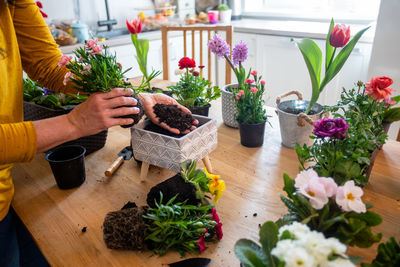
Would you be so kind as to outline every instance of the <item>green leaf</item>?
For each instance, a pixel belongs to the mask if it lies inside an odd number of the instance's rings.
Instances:
[[[353,49],[360,38],[361,38],[362,34],[370,28],[370,26],[367,27],[359,31],[353,38],[338,54],[329,67],[325,74],[325,76],[319,88],[319,93],[321,93],[326,85],[332,80],[341,69],[350,55]]]
[[[386,122],[392,122],[400,120],[400,107],[396,107],[388,110],[384,113],[384,116],[383,121]]]
[[[376,226],[382,223],[382,218],[377,213],[370,211],[368,211],[364,213],[359,213],[355,216],[358,218],[364,221],[370,226]]]
[[[330,44],[330,37],[334,28],[334,20],[332,17],[328,33],[326,40],[326,48],[325,65],[325,73],[328,68],[332,58],[334,49]]]
[[[320,80],[322,60],[322,53],[320,49],[314,41],[310,39],[306,38],[300,41],[296,42],[302,54],[309,72],[310,77],[312,85],[312,95],[310,103],[305,113],[307,114],[310,110],[312,106],[316,103],[319,97],[320,91]]]
[[[283,176],[284,180],[284,186],[283,190],[288,194],[289,198],[292,198],[293,195],[296,191],[295,185],[295,181],[289,177],[285,172]]]
[[[267,267],[267,260],[266,256],[260,246],[258,245],[254,242],[250,240],[246,239],[241,239],[236,242],[234,249],[236,255],[242,264],[246,267]]]
[[[278,242],[278,229],[277,225],[273,222],[269,221],[264,223],[261,227],[259,232],[260,242],[264,251],[266,255],[270,255],[271,250],[275,247],[277,242]],[[270,258],[271,262],[272,258]]]

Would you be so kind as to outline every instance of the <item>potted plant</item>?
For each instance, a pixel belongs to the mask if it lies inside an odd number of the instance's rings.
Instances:
[[[379,244],[378,248],[378,252],[376,257],[372,262],[371,264],[366,263],[362,263],[361,266],[364,267],[378,267],[382,266],[393,267],[400,266],[400,246],[399,241],[394,238],[395,237],[391,237],[384,243]]]
[[[301,99],[280,102],[281,98],[288,95],[288,93],[277,99],[277,108],[283,145],[292,148],[296,142],[301,145],[305,144],[309,145],[314,141],[309,139],[312,129],[312,121],[321,118],[322,114],[322,106],[317,103],[319,96],[327,84],[333,79],[343,66],[351,53],[354,47],[363,34],[369,27],[362,29],[350,41],[350,27],[343,24],[335,24],[332,18],[326,40],[325,55],[325,63],[322,67],[322,54],[321,50],[313,40],[306,38],[296,42],[305,61],[310,76],[312,87],[312,96],[310,101],[306,101]],[[321,70],[324,66],[325,73],[325,77],[321,80]],[[340,52],[335,56],[337,48],[341,48]]]
[[[254,79],[247,79],[244,83],[244,88],[234,93],[235,97],[235,102],[237,109],[236,119],[239,123],[241,144],[248,147],[257,147],[262,146],[264,140],[265,124],[267,120],[266,111],[264,105],[263,95],[265,88],[265,81],[261,80],[261,76],[259,76],[256,70],[250,71]]]
[[[23,80],[23,97],[24,121],[30,121],[39,120],[66,114],[71,111],[74,107],[87,99],[87,96],[77,95],[72,94],[68,95],[61,93],[56,93],[47,88],[43,88],[33,81],[28,78]],[[60,146],[73,145],[80,145],[86,148],[85,156],[104,147],[108,133],[107,129],[97,134],[80,138],[60,145]]]
[[[332,112],[335,118],[331,119],[325,118],[314,123],[314,133],[316,142],[310,146],[303,145],[303,146],[296,145],[296,149],[302,168],[306,168],[305,163],[313,163],[312,167],[320,175],[334,178],[338,184],[343,184],[349,180],[354,180],[357,185],[366,185],[368,181],[378,149],[384,144],[387,136],[384,132],[383,125],[384,110],[385,110],[386,101],[380,102],[369,96],[367,88],[362,82],[357,82],[357,89],[345,90],[344,88],[340,100],[337,105],[330,107],[326,107],[327,111]]]
[[[122,68],[121,64],[117,62],[115,54],[110,54],[107,47],[102,45],[98,45],[96,40],[90,40],[85,42],[85,46],[77,48],[74,52],[75,56],[75,60],[68,56],[62,56],[59,62],[60,67],[66,67],[69,71],[64,78],[64,86],[68,81],[72,81],[78,91],[88,95],[99,92],[108,92],[114,88],[131,88],[133,89],[131,84],[124,81],[124,74],[131,69],[130,68],[122,72]],[[133,96],[138,100],[139,113],[125,116],[126,117],[134,119],[134,123],[130,125],[122,125],[121,127],[126,128],[131,127],[138,122],[144,114],[144,112],[139,100],[136,95],[141,88],[138,88]]]
[[[338,239],[343,243],[347,245],[363,248],[369,247],[381,240],[382,234],[373,233],[371,228],[380,224],[382,220],[380,216],[374,212],[369,210],[373,204],[363,203],[361,198],[363,194],[363,190],[355,184],[353,180],[348,181],[341,186],[336,183],[332,178],[319,176],[314,170],[311,169],[300,172],[293,181],[286,173],[284,176],[284,189],[288,197],[280,195],[282,201],[290,212],[277,221],[278,226],[288,225],[295,221],[305,224],[311,229],[322,233],[327,237],[333,237]]]
[[[355,266],[356,259],[346,255],[346,246],[337,239],[332,237],[327,238],[321,233],[311,229],[306,225],[296,222],[287,225],[280,228],[272,221],[268,221],[261,226],[259,232],[259,241],[260,245],[253,241],[248,239],[241,239],[237,241],[234,248],[236,257],[240,260],[241,266],[246,267],[301,266]]]
[[[235,97],[234,93],[244,89],[245,83],[244,83],[250,76],[250,70],[247,74],[242,64],[247,60],[248,53],[248,49],[246,44],[243,40],[236,44],[232,52],[233,61],[229,58],[230,54],[230,48],[229,44],[218,35],[215,35],[208,43],[208,48],[219,58],[225,58],[233,70],[237,79],[238,83],[234,84],[227,85],[223,88],[222,93],[222,117],[225,124],[230,127],[235,128],[239,128],[239,125],[236,119],[237,109],[234,101]]]
[[[194,114],[208,116],[211,101],[216,99],[221,96],[221,91],[218,86],[211,87],[211,82],[202,77],[202,73],[204,66],[199,66],[199,71],[195,70],[196,65],[195,61],[187,57],[183,57],[179,62],[179,70],[185,70],[181,74],[180,80],[174,85],[168,87],[170,91],[175,97],[178,102],[182,105],[188,108]]]
[[[149,75],[147,68],[147,59],[149,48],[149,39],[140,39],[136,36],[142,32],[143,24],[141,17],[136,19],[126,20],[127,27],[131,35],[131,39],[134,46],[136,50],[136,59],[140,69],[143,75],[142,82],[140,88],[147,92],[162,92],[162,89],[152,88],[150,84],[151,80],[155,78],[161,74],[161,71],[152,70],[152,71]]]
[[[220,4],[217,9],[218,9],[219,13],[219,18],[221,23],[225,24],[229,24],[231,21],[232,10],[230,9],[228,5],[224,4]]]

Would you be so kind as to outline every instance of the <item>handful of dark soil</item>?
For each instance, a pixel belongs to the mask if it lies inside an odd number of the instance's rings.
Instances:
[[[118,211],[110,212],[106,215],[103,225],[103,238],[108,248],[113,249],[141,250],[145,248],[145,235],[146,225],[142,215],[144,215],[147,209],[146,207],[135,207],[131,208],[126,208],[122,210]]]
[[[153,108],[154,112],[159,119],[160,121],[165,123],[172,128],[176,128],[177,129],[181,132],[183,132],[190,129],[192,126],[195,119],[193,118],[191,114],[186,114],[176,105],[156,104]]]
[[[138,114],[134,114],[122,116],[118,117],[121,118],[131,118],[135,121],[131,124],[127,125],[121,125],[122,128],[129,128],[138,123],[143,116],[144,114],[144,110],[142,105],[138,97],[136,96],[131,96],[137,100],[137,104],[136,107],[138,107],[140,111],[139,112]],[[135,107],[131,105],[127,105],[125,106],[119,106],[122,107]]]
[[[196,205],[201,202],[196,197],[196,190],[193,184],[187,182],[178,174],[162,182],[151,188],[151,189],[147,196],[147,203],[150,207],[155,208],[155,202],[160,203],[160,193],[161,191],[163,196],[162,203],[164,204],[168,202],[173,197],[178,194],[177,198],[175,199],[175,203],[182,202],[186,201],[186,204],[192,205]]]

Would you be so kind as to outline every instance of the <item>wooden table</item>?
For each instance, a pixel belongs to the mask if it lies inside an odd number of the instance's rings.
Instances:
[[[78,188],[66,191],[58,189],[49,166],[42,154],[37,155],[31,163],[19,164],[13,169],[15,188],[14,208],[31,233],[51,265],[56,266],[158,266],[180,260],[178,252],[171,252],[161,258],[148,252],[110,250],[106,248],[102,235],[102,223],[107,212],[120,209],[128,200],[144,206],[147,193],[151,187],[174,174],[170,171],[151,166],[146,183],[139,182],[140,168],[133,159],[124,163],[112,178],[105,178],[104,171],[122,148],[129,144],[131,131],[118,127],[110,128],[108,139],[105,147],[86,158],[86,182]],[[244,237],[258,240],[258,225],[268,220],[275,220],[287,212],[277,194],[283,191],[282,175],[286,172],[293,178],[298,172],[298,163],[295,151],[281,146],[278,122],[275,113],[272,109],[268,109],[268,114],[273,116],[271,120],[273,128],[267,126],[264,145],[259,148],[247,148],[240,145],[238,130],[230,128],[222,124],[220,102],[216,101],[211,110],[211,117],[218,119],[218,147],[210,156],[215,174],[220,174],[225,181],[227,188],[217,206],[223,224],[224,236],[220,242],[208,243],[208,248],[201,256],[212,258],[212,266],[239,266],[239,262],[234,254],[234,245],[237,240]],[[364,202],[374,202],[373,210],[382,216],[384,222],[373,230],[382,232],[385,240],[392,235],[400,240],[400,142],[389,141],[379,153],[369,183],[365,188]],[[362,256],[369,260],[375,257],[376,245],[368,249],[350,249],[351,254]],[[87,227],[87,231],[82,234],[82,227]],[[192,257],[198,255],[186,255]]]

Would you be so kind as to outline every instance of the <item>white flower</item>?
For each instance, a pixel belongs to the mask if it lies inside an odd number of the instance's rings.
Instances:
[[[314,257],[315,264],[319,264],[327,260],[328,256],[331,254],[332,250],[330,246],[326,244],[326,240],[323,234],[319,232],[313,231],[312,232],[305,236],[300,240],[299,240],[298,244],[306,249],[307,252]]]
[[[318,177],[312,177],[307,184],[300,187],[299,192],[308,198],[312,207],[318,210],[322,209],[328,202],[329,200],[328,196],[325,190],[325,186],[319,181],[322,180]]]
[[[303,235],[310,233],[311,231],[307,225],[297,222],[293,222],[292,224],[283,226],[279,229],[279,236],[281,236],[283,232],[287,230],[288,231],[294,235],[296,239],[300,238]]]
[[[285,266],[298,267],[312,267],[316,266],[314,260],[314,258],[310,256],[304,248],[300,247],[297,247],[290,249],[283,258],[284,263],[285,261]]]
[[[295,180],[295,186],[298,190],[299,189],[304,186],[305,186],[310,182],[311,178],[317,178],[319,177],[317,173],[312,169],[307,169],[309,170],[305,170],[301,171],[296,177]]]
[[[283,260],[288,251],[294,248],[295,248],[295,243],[290,239],[286,239],[278,242],[276,246],[272,249],[271,254],[277,257],[278,258]]]
[[[325,243],[327,247],[328,245],[332,252],[333,252],[336,254],[345,255],[346,249],[347,249],[345,245],[340,242],[337,238],[331,237],[327,239],[326,238]]]
[[[321,264],[320,263],[320,267],[353,267],[355,266],[350,260],[341,258],[337,258],[336,260],[332,261],[327,261]]]
[[[345,186],[338,187],[336,197],[336,203],[345,211],[354,211],[358,213],[361,213],[366,212],[366,207],[364,203],[362,202],[361,197],[363,194],[363,192],[361,188],[355,185],[353,180],[349,181],[348,181],[343,185]]]

